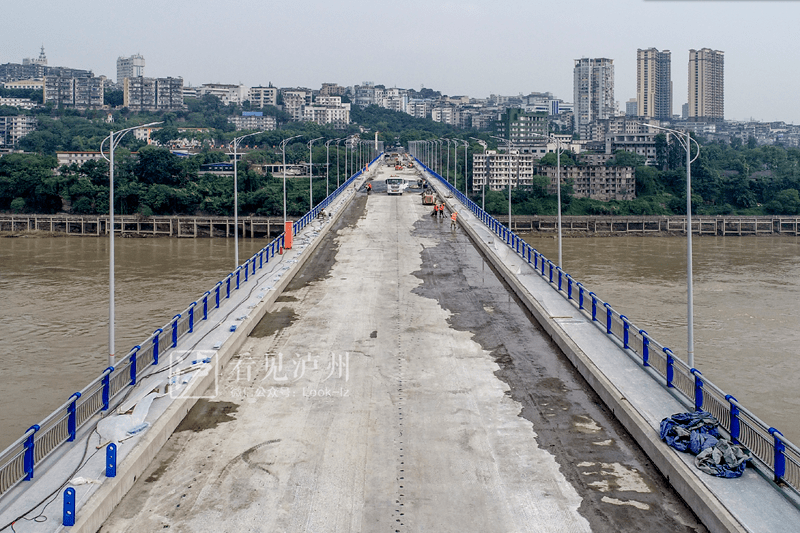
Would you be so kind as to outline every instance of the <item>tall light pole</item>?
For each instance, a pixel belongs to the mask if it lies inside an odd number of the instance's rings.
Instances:
[[[155,122],[139,126],[136,126],[124,129],[117,132],[111,131],[109,136],[102,141],[100,147],[100,152],[102,157],[109,162],[109,224],[110,228],[109,255],[109,347],[108,366],[115,366],[115,264],[114,231],[114,152],[119,143],[125,135],[132,130],[154,126],[163,122]],[[108,139],[109,143],[109,158],[103,152],[103,146]]]
[[[238,169],[237,165],[238,159],[238,154],[237,152],[238,146],[242,139],[265,132],[264,131],[260,131],[238,137],[233,139],[229,145],[233,147],[234,163],[234,202],[235,248],[235,261],[234,270],[239,267],[238,236],[239,231],[238,222]]]
[[[510,152],[511,146],[510,135],[508,139],[496,136],[490,136],[493,138],[498,140],[505,141],[507,145],[507,152],[509,164],[508,169],[508,226],[509,232],[511,229],[511,212],[512,214],[511,205],[511,173],[510,166],[511,156]]]
[[[335,141],[337,139],[330,139],[325,142],[326,150],[326,197],[330,195],[329,190],[329,170],[330,166],[329,155],[330,143]]]
[[[561,168],[560,161],[560,156],[563,150],[563,145],[560,139],[559,139],[553,134],[548,135],[536,134],[532,134],[541,138],[554,141],[557,146],[556,152],[557,154],[557,223],[558,245],[558,261],[557,266],[563,269],[562,254],[562,216],[560,172]]]
[[[284,229],[287,221],[287,206],[286,183],[286,165],[285,148],[287,143],[292,140],[301,137],[301,135],[298,135],[285,139],[280,143],[280,147],[282,152],[283,162],[283,211]]]
[[[324,137],[319,137],[308,141],[309,151],[309,185],[310,187],[309,191],[310,199],[310,206],[309,210],[312,210],[314,205],[313,202],[313,180],[312,182],[313,174],[313,159],[312,146],[314,142],[323,138]]]
[[[680,143],[686,149],[686,189],[687,203],[686,207],[687,213],[687,331],[687,363],[690,368],[694,368],[694,346],[693,323],[693,279],[692,264],[693,260],[692,243],[691,198],[691,163],[699,157],[700,147],[699,143],[692,138],[688,129],[684,132],[677,130],[662,127],[649,124],[640,124],[648,127],[665,131],[674,134]],[[697,148],[697,152],[694,158],[691,157],[691,145],[693,142]]]
[[[485,192],[486,184],[488,180],[488,167],[489,169],[488,161],[486,153],[487,147],[487,142],[477,138],[470,137],[483,147],[485,169],[485,173],[482,188],[482,208],[485,212]],[[474,167],[473,169],[473,183],[474,181]]]
[[[340,184],[340,165],[339,167],[340,159],[340,152],[338,147],[340,141],[344,139],[342,138],[340,138],[335,140],[336,144],[337,166],[337,174],[336,172],[337,180],[337,189],[339,188]]]
[[[468,151],[469,143],[466,141],[461,141],[465,143],[464,144],[465,151],[464,160],[465,169],[464,170],[464,181],[465,179],[464,188],[464,194],[468,197]],[[456,151],[457,153],[457,146]]]
[[[450,154],[449,145],[451,141],[448,137],[443,139],[447,144],[447,162],[445,172],[446,180],[449,184],[450,164]]]

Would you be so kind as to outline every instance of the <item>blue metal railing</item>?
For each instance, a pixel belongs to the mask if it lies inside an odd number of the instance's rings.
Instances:
[[[249,277],[265,266],[285,245],[285,234],[281,234],[246,261],[187,308],[122,357],[116,366],[107,368],[101,375],[82,390],[74,394],[62,405],[41,422],[31,427],[16,441],[0,453],[0,497],[19,482],[32,479],[37,465],[64,443],[73,440],[78,430],[98,413],[110,409],[111,402],[159,364],[161,355],[167,350],[178,346],[182,338],[194,331],[198,321],[205,321],[219,310],[222,302],[230,298],[232,291],[239,290]],[[361,169],[311,210],[293,224],[294,235],[298,233],[362,174]],[[371,164],[381,157],[381,152]]]
[[[697,410],[704,410],[712,413],[735,442],[744,446],[771,471],[777,483],[788,485],[796,492],[800,492],[800,449],[783,436],[781,432],[765,423],[739,403],[736,398],[726,393],[703,376],[699,370],[690,367],[674,355],[671,349],[662,345],[636,326],[625,316],[618,313],[609,303],[605,302],[524,241],[431,169],[416,158],[417,163],[437,179],[488,228],[507,244],[516,253],[529,263],[540,276],[547,280],[551,287],[573,304],[607,334],[618,341],[628,354],[634,354],[643,366],[655,372],[663,381],[664,386],[676,392]]]

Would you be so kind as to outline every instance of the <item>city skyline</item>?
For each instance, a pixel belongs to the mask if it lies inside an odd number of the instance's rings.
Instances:
[[[392,4],[352,0],[336,5],[312,0],[269,6],[245,0],[235,10],[218,10],[215,4],[177,0],[167,3],[144,0],[139,9],[110,8],[96,0],[77,0],[68,6],[43,8],[35,3],[9,5],[0,27],[7,38],[0,53],[0,63],[21,62],[24,57],[35,57],[44,43],[50,64],[85,69],[115,79],[117,57],[140,54],[147,59],[147,77],[183,77],[187,86],[217,82],[318,88],[324,81],[350,86],[366,81],[405,88],[429,87],[445,94],[484,98],[492,94],[512,95],[548,91],[567,101],[572,100],[574,59],[604,57],[615,60],[615,97],[623,111],[625,102],[636,95],[636,49],[655,48],[672,52],[673,114],[679,114],[688,97],[688,50],[706,48],[725,51],[725,119],[783,120],[800,124],[800,109],[792,90],[800,80],[800,74],[783,66],[793,60],[795,45],[785,43],[800,7],[791,2],[699,2],[620,0],[609,6],[581,0],[566,0],[555,15],[540,4],[511,0],[493,4],[411,0],[400,8]]]

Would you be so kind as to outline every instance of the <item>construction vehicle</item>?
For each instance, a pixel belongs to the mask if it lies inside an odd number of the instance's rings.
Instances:
[[[427,191],[427,190],[422,193],[422,205],[436,205],[436,193],[432,191]]]

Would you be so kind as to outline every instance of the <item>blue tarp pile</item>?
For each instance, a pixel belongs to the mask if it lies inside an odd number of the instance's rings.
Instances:
[[[720,477],[730,478],[741,477],[747,462],[751,457],[750,453],[740,445],[735,444],[721,436],[717,428],[719,424],[718,420],[708,412],[700,411],[687,413],[678,413],[662,420],[660,426],[660,438],[668,444],[681,452],[688,452],[695,455],[695,465],[702,471],[708,474]]]

